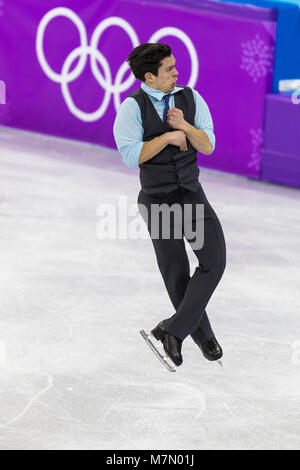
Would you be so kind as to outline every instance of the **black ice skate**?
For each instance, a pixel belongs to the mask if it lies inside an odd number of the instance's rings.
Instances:
[[[173,364],[168,362],[168,357],[177,366],[181,365],[183,361],[181,353],[182,340],[171,335],[164,330],[162,320],[151,332],[148,336],[143,329],[139,331],[147,343],[148,345],[158,358],[165,366],[170,372],[177,371]],[[154,345],[151,340],[151,334],[157,340],[163,343],[164,350],[166,354],[163,356]]]
[[[198,344],[205,358],[210,361],[218,361],[219,365],[223,367],[223,365],[220,359],[223,355],[223,352],[221,347],[215,337],[214,337],[209,340],[208,340],[201,344]]]

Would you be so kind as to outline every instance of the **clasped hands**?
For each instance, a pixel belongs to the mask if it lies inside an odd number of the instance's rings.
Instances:
[[[167,113],[166,122],[169,126],[179,130],[177,131],[173,131],[169,133],[169,143],[176,146],[180,147],[180,151],[186,151],[187,149],[186,135],[185,131],[187,123],[184,119],[183,111],[179,109],[174,107],[174,108],[169,109]]]

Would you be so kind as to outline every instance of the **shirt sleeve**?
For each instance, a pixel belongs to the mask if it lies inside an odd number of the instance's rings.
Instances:
[[[202,97],[197,91],[193,89],[193,93],[195,102],[196,110],[195,115],[194,124],[196,128],[204,130],[206,133],[212,146],[213,152],[215,148],[215,140],[214,128],[212,118],[210,113],[209,108],[205,101]]]
[[[118,150],[121,154],[122,160],[128,167],[135,168],[139,166],[138,159],[144,143],[143,138],[144,133],[139,105],[134,98],[128,97],[121,103],[114,122],[113,133]]]

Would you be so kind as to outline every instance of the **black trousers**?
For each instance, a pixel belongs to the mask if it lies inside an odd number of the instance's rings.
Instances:
[[[141,188],[137,199],[139,211],[147,226],[154,248],[158,265],[160,271],[175,312],[171,317],[164,320],[164,326],[167,332],[174,336],[183,340],[190,334],[194,341],[198,344],[212,338],[214,334],[206,311],[206,307],[223,274],[226,264],[226,246],[223,231],[219,219],[207,199],[200,183],[199,189],[194,192],[181,187],[169,193],[146,194]],[[158,238],[151,237],[151,212],[151,204],[159,205],[164,203],[170,206],[174,204],[180,204],[182,211],[182,237],[174,236],[175,232],[174,228],[176,224],[178,230],[178,219],[170,217],[170,238],[163,236],[161,228],[161,218],[159,222],[159,229]],[[190,235],[191,231],[186,235],[187,220],[194,230],[197,216],[196,204],[204,204],[204,211],[202,215],[204,242],[201,248],[195,247],[194,240]],[[198,265],[190,278],[190,267],[183,236],[186,238],[198,260]],[[184,222],[184,214],[188,203],[191,217]]]

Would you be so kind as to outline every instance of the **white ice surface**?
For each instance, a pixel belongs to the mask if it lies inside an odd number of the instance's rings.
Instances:
[[[137,169],[127,169],[117,152],[96,146],[1,128],[0,135],[0,449],[300,449],[300,194],[299,190],[264,183],[229,174],[201,169],[200,180],[209,200],[221,220],[227,244],[227,267],[221,281],[207,307],[209,317],[224,351],[224,369],[207,361],[189,336],[182,347],[184,362],[175,373],[168,372],[145,344],[138,331],[142,328],[148,331],[162,319],[172,315],[174,311],[163,284],[150,239],[100,240],[96,234],[98,219],[96,212],[100,203],[118,204],[119,195],[128,196],[128,204],[135,204],[140,187]],[[189,249],[192,274],[197,260]]]

